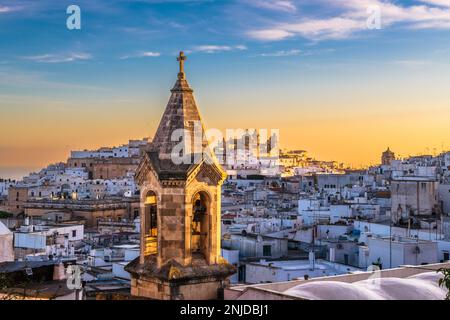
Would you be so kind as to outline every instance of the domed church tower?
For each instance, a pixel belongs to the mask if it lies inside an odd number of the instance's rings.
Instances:
[[[381,162],[382,160],[382,165],[391,165],[392,161],[393,161],[397,158],[395,158],[395,153],[391,151],[389,147],[388,148],[388,149],[382,153]]]

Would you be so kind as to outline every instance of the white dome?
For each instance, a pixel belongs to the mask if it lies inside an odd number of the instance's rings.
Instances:
[[[284,293],[302,298],[316,300],[444,300],[446,295],[446,289],[438,286],[438,282],[442,274],[435,272],[428,272],[406,278],[378,278],[349,283],[334,281],[320,281],[301,284],[286,291]]]

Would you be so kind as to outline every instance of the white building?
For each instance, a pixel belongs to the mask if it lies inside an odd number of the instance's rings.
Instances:
[[[246,263],[245,280],[246,283],[261,283],[276,282],[291,281],[300,278],[312,278],[344,274],[356,271],[361,271],[360,269],[345,265],[318,259],[314,261],[308,260],[269,261],[263,260],[256,262]]]
[[[306,199],[300,199],[298,202],[298,211],[302,224],[308,224],[324,222],[335,223],[341,220],[346,219],[352,217],[352,210],[349,204],[323,205],[320,200]]]
[[[15,185],[15,183],[10,181],[1,181],[0,179],[0,196],[6,196],[8,195],[8,191],[9,187]]]
[[[103,183],[106,187],[105,191],[107,195],[118,195],[122,196],[125,195],[129,196],[133,195],[137,191],[137,187],[133,178],[124,178],[122,179],[104,180]]]
[[[392,228],[387,224],[373,223],[362,221],[354,221],[354,229],[359,230],[361,234],[358,242],[368,243],[368,238],[371,236],[377,236],[387,238],[391,235],[394,237],[407,238],[413,238],[416,242],[417,240],[432,241],[437,243],[437,257],[438,261],[445,261],[449,259],[450,243],[443,232],[445,228],[445,222],[438,232],[435,232],[438,230],[420,229],[421,230],[396,227],[392,226]]]
[[[434,178],[420,177],[405,177],[397,178],[391,182],[391,197],[392,205],[391,210],[394,221],[398,221],[402,218],[406,218],[418,215],[431,215],[438,210],[438,187],[439,183]]]
[[[239,250],[233,250],[222,248],[221,251],[221,256],[227,261],[231,264],[238,268],[239,264]],[[239,279],[239,274],[235,272],[229,279],[232,284],[238,283]]]
[[[29,198],[40,199],[46,198],[47,199],[51,199],[57,196],[62,191],[62,187],[59,185],[42,185],[38,186],[34,186],[29,188],[28,191],[28,196]]]
[[[126,271],[124,269],[128,263],[138,257],[140,253],[139,245],[119,245],[112,248],[119,254],[123,253],[123,261],[112,262],[112,270],[114,277],[118,278],[131,280],[131,275]]]
[[[130,140],[128,144],[123,145],[116,147],[108,148],[106,147],[95,150],[71,151],[71,158],[75,159],[90,158],[121,158],[136,157],[140,155],[140,149],[148,144],[148,139],[144,138],[143,140]]]
[[[92,151],[87,150],[79,151],[71,151],[71,158],[75,159],[92,158],[112,158],[113,156],[113,150],[109,148],[103,148],[98,150]]]
[[[116,147],[112,148],[113,157],[116,158],[125,158],[129,157],[129,149],[128,145],[122,145],[124,146]]]
[[[149,142],[149,138],[145,138],[141,140],[129,140],[128,146],[129,146],[128,150],[129,154],[129,157],[139,157],[140,155],[141,148],[145,147]]]
[[[238,250],[240,258],[278,258],[287,256],[288,252],[288,240],[284,238],[280,238],[255,234],[231,234],[231,239],[222,239],[222,247],[231,250]]]
[[[382,268],[393,268],[405,265],[415,265],[432,264],[438,262],[438,244],[434,241],[421,240],[413,238],[400,237],[396,236],[390,241],[390,237],[369,237],[367,241],[368,254],[360,255],[360,261],[359,266],[365,268],[374,263],[381,263]]]
[[[84,179],[88,179],[89,175],[88,170],[87,172],[86,168],[80,167],[82,168],[71,167],[69,167],[65,169],[64,173],[67,175]]]
[[[329,221],[330,217],[330,212],[329,208],[323,205],[320,200],[316,199],[300,199],[298,202],[298,213],[301,218],[301,222],[305,224],[310,224],[321,221],[325,222]]]
[[[53,224],[51,225],[24,225],[19,230],[14,233],[14,247],[20,249],[32,249],[36,253],[44,253],[48,255],[64,256],[73,255],[73,245],[78,242],[84,239],[84,225],[75,225]]]
[[[360,242],[364,242],[368,239],[364,238],[364,234],[370,234],[382,236],[388,236],[390,235],[404,237],[412,237],[417,238],[421,240],[444,240],[444,235],[440,232],[436,232],[436,230],[422,229],[410,229],[392,226],[392,229],[389,224],[374,223],[370,222],[362,221],[354,221],[354,229],[359,230],[361,234]]]

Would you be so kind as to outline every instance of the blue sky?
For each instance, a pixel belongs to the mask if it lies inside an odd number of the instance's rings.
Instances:
[[[426,140],[419,129],[416,144],[402,143],[400,138],[388,141],[386,133],[379,135],[379,126],[374,124],[368,128],[367,137],[372,150],[357,156],[352,150],[360,150],[364,142],[342,132],[352,118],[356,123],[393,117],[401,122],[397,133],[393,122],[391,136],[401,136],[405,130],[414,130],[425,109],[440,115],[436,123],[448,115],[450,48],[450,0],[385,1],[371,0],[231,0],[225,1],[203,0],[90,1],[84,0],[20,0],[0,2],[0,165],[27,164],[31,161],[17,161],[28,148],[43,148],[56,160],[60,160],[70,149],[122,143],[129,138],[152,135],[166,102],[177,71],[175,56],[180,49],[188,54],[187,72],[208,126],[222,128],[231,127],[284,128],[285,146],[303,148],[322,158],[331,158],[357,164],[376,161],[382,148],[389,143],[401,153],[421,152],[426,148],[450,144],[448,132],[435,125],[431,136],[428,127],[418,127],[428,132]],[[66,25],[66,7],[76,3],[81,9],[81,30],[67,30]],[[370,30],[366,27],[367,9],[374,6],[380,7],[381,29]],[[325,134],[312,135],[313,122],[318,132],[340,132],[339,141],[328,146]],[[55,127],[59,133],[52,137]],[[39,165],[50,159],[41,159]]]

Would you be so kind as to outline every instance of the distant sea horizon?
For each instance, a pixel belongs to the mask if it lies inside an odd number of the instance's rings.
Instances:
[[[13,166],[15,167],[7,166],[0,166],[0,179],[7,179],[20,180],[24,177],[33,172],[39,171],[42,168],[36,167],[27,167]]]

